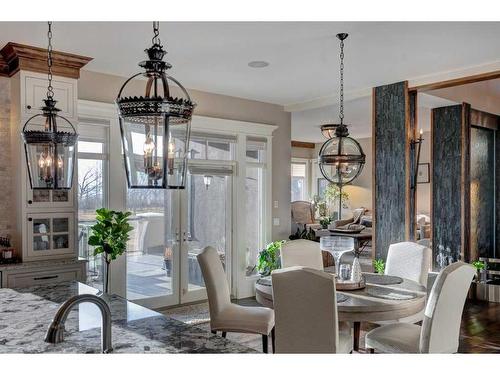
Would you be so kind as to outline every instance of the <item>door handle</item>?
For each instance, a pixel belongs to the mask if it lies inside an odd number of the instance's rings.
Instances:
[[[186,242],[192,241],[191,237],[191,233],[187,232],[183,232],[183,241]]]

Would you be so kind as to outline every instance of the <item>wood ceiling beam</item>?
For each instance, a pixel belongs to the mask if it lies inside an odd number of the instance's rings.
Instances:
[[[314,149],[315,147],[315,143],[310,142],[292,141],[291,142],[291,146],[294,147],[303,148]]]

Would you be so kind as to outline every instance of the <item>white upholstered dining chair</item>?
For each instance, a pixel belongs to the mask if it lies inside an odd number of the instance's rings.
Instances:
[[[322,252],[320,248],[320,244],[318,242],[302,239],[285,242],[281,248],[281,266],[284,268],[295,266],[303,266],[319,270],[323,270],[323,263]]]
[[[425,314],[422,326],[406,323],[396,323],[379,327],[367,333],[365,338],[366,348],[372,352],[377,351],[388,353],[456,353],[458,349],[462,313],[471,282],[475,274],[475,270],[471,265],[461,262],[456,262],[443,269],[439,274],[433,287],[426,305]]]
[[[431,249],[414,242],[402,242],[389,245],[385,271],[385,275],[396,276],[414,281],[427,288],[428,274],[431,268],[432,256]],[[414,323],[421,322],[424,317],[424,309],[413,315],[395,320],[387,321],[382,321],[374,322],[380,325],[390,324],[395,322]]]
[[[204,279],[208,297],[210,320],[210,326],[212,333],[222,332],[222,336],[225,337],[227,332],[234,332],[253,333],[262,335],[263,350],[264,354],[268,352],[268,338],[270,333],[272,336],[273,352],[274,350],[274,313],[272,309],[264,307],[258,307],[242,306],[231,303],[230,296],[230,291],[224,270],[217,251],[212,247],[205,247],[197,257]]]
[[[340,331],[339,328],[334,275],[313,269],[298,266],[272,271],[272,278],[274,306],[276,324],[276,353],[351,353],[353,341],[350,331]]]
[[[428,248],[414,242],[401,242],[390,245],[388,251],[385,272],[386,275],[397,276],[414,281],[426,287],[429,270],[431,267],[431,250]]]

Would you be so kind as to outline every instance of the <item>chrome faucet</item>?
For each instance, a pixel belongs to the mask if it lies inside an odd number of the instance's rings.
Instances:
[[[64,339],[64,324],[70,311],[77,305],[83,302],[90,302],[95,304],[100,309],[102,317],[101,339],[102,353],[108,353],[112,351],[111,326],[111,314],[110,309],[106,302],[101,298],[95,295],[89,294],[82,294],[70,298],[60,306],[46,333],[45,342],[56,344],[62,342]]]

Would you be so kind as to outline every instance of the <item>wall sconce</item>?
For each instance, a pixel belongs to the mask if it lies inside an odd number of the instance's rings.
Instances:
[[[411,184],[411,188],[412,190],[416,189],[417,184],[418,170],[419,163],[420,159],[421,147],[423,140],[423,131],[424,130],[420,129],[418,139],[415,139],[411,140],[410,147],[411,145],[411,151],[413,152],[417,151],[414,168],[414,174],[413,179]],[[418,144],[418,149],[417,147]]]
[[[214,176],[208,175],[204,175],[203,178],[204,183],[207,190],[208,190],[209,187],[212,181],[213,177]]]

